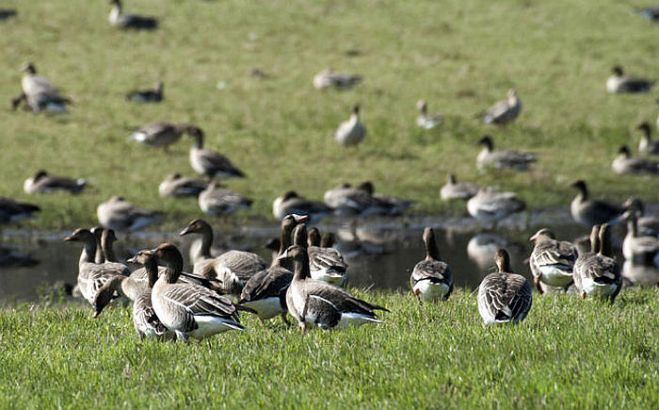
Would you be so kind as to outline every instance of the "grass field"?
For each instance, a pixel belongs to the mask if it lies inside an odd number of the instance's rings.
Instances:
[[[334,332],[312,331],[303,337],[296,329],[287,329],[277,320],[264,329],[253,317],[243,317],[249,331],[226,333],[199,343],[161,343],[150,340],[141,343],[131,326],[129,309],[113,308],[94,321],[89,307],[56,306],[42,307],[22,306],[0,310],[0,407],[39,408],[120,408],[169,407],[218,408],[384,408],[613,408],[647,409],[659,407],[659,376],[658,361],[659,290],[625,290],[614,306],[565,296],[535,298],[533,308],[525,321],[517,326],[484,327],[477,312],[476,297],[460,290],[446,303],[420,305],[408,294],[371,294],[362,296],[391,308],[382,324]]]
[[[659,198],[657,178],[613,176],[609,163],[622,142],[637,146],[639,136],[633,129],[640,120],[657,118],[656,92],[639,96],[606,95],[604,85],[612,64],[622,63],[630,72],[659,79],[655,57],[658,53],[657,27],[630,12],[632,6],[615,1],[430,1],[184,1],[132,0],[126,3],[126,10],[160,16],[163,27],[152,33],[120,32],[107,24],[108,6],[101,0],[8,1],[20,11],[17,18],[1,23],[0,95],[4,102],[19,92],[21,63],[30,61],[76,102],[69,115],[54,117],[1,110],[0,194],[26,199],[21,182],[41,167],[58,174],[89,177],[94,187],[79,197],[60,195],[28,198],[42,205],[45,211],[31,226],[58,228],[94,224],[96,204],[117,193],[140,205],[168,212],[167,226],[177,227],[200,212],[195,201],[161,200],[156,186],[166,174],[177,170],[192,176],[186,155],[191,141],[183,139],[169,155],[128,141],[129,132],[145,123],[160,119],[195,122],[207,132],[207,145],[226,154],[249,175],[249,179],[228,182],[231,188],[257,199],[254,208],[236,220],[270,218],[271,200],[291,187],[308,196],[320,198],[324,190],[344,181],[373,180],[381,191],[418,200],[417,213],[437,213],[447,209],[436,196],[448,170],[456,171],[460,177],[519,191],[534,208],[565,204],[574,193],[567,185],[576,178],[588,178],[596,195],[621,200],[633,193],[653,202]],[[540,154],[540,163],[529,173],[477,173],[473,164],[478,150],[473,143],[485,132],[492,133],[500,146],[530,149]],[[516,124],[502,129],[482,125],[473,115],[504,96],[509,87],[516,87],[525,106]],[[360,102],[369,136],[360,148],[346,151],[334,143],[333,132],[354,102]],[[365,82],[352,90],[319,92],[311,86],[312,76],[326,66],[364,75]],[[165,80],[166,101],[159,105],[134,105],[123,100],[125,91],[150,85],[157,79]],[[446,123],[431,132],[420,131],[414,124],[416,100],[426,98],[432,109],[446,113]],[[249,75],[255,67],[270,75],[262,80]]]

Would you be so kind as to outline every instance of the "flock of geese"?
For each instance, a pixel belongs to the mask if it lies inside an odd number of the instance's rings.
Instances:
[[[326,191],[322,200],[313,200],[291,190],[276,198],[272,205],[273,216],[281,222],[280,237],[272,242],[273,256],[270,264],[254,253],[232,249],[217,256],[212,255],[213,229],[204,219],[192,220],[179,235],[200,235],[202,244],[193,255],[193,272],[183,272],[184,259],[178,247],[168,242],[139,252],[125,262],[117,259],[113,250],[116,232],[136,232],[162,219],[162,212],[141,208],[118,195],[97,206],[98,228],[79,228],[64,240],[81,243],[76,292],[100,315],[106,306],[119,298],[132,301],[133,322],[140,337],[200,339],[229,330],[244,330],[239,313],[255,314],[262,322],[279,316],[287,323],[289,314],[304,333],[310,325],[326,329],[382,322],[377,313],[389,310],[356,297],[346,291],[348,265],[331,232],[321,233],[313,224],[328,216],[354,218],[401,215],[415,202],[378,193],[370,180],[357,184],[345,183]],[[644,206],[637,198],[620,205],[591,198],[586,182],[580,179],[571,185],[578,191],[570,207],[573,220],[592,230],[586,244],[558,240],[550,229],[542,228],[529,239],[535,244],[529,260],[533,281],[513,272],[507,250],[497,249],[493,258],[497,271],[486,276],[478,287],[478,310],[485,324],[522,321],[531,310],[533,287],[540,293],[555,292],[575,293],[584,298],[603,298],[613,302],[623,287],[622,269],[612,250],[611,227],[625,220],[628,228],[622,246],[625,262],[648,270],[650,279],[637,284],[659,285],[659,218],[644,214]],[[196,124],[157,122],[144,125],[131,134],[132,141],[167,151],[184,136],[190,137],[189,166],[201,177],[191,178],[178,173],[167,175],[157,188],[162,197],[197,197],[201,211],[210,216],[226,216],[251,205],[253,201],[225,187],[221,182],[228,178],[247,178],[246,174],[226,156],[204,146],[204,130]],[[500,221],[527,208],[517,194],[458,180],[455,174],[449,174],[447,182],[440,190],[441,200],[465,201],[468,214],[495,230]],[[427,227],[422,234],[426,256],[412,268],[409,286],[420,303],[449,299],[454,287],[451,267],[441,259],[433,228]],[[34,112],[66,113],[73,100],[63,94],[46,78],[38,74],[35,64],[27,63],[22,68],[21,92],[10,101],[14,110],[21,108]],[[659,140],[652,140],[652,126],[647,121],[637,126],[641,136],[638,148],[640,156],[633,156],[630,147],[621,145],[611,165],[614,173],[659,175],[659,161],[650,158],[659,154]],[[475,160],[479,169],[509,169],[525,172],[539,159],[536,153],[495,148],[493,136],[485,135],[476,142],[482,147]],[[87,179],[52,175],[41,169],[24,182],[24,191],[31,195],[63,190],[77,195],[87,187]],[[478,115],[485,124],[506,125],[516,120],[522,112],[522,102],[516,90],[509,90],[507,96]],[[337,143],[348,148],[363,144],[368,130],[360,119],[360,105],[354,105],[347,121],[341,122],[334,133]],[[621,66],[614,66],[605,86],[609,93],[648,93],[656,82],[626,74]],[[110,24],[122,29],[149,30],[158,29],[158,18],[124,13],[120,0],[111,0]],[[316,89],[357,87],[363,80],[363,76],[324,69],[313,77],[312,84]],[[0,224],[13,223],[32,216],[41,209],[36,205],[2,197],[0,201]],[[126,100],[137,103],[158,103],[164,100],[164,83],[158,82],[155,88],[129,91]],[[427,101],[419,100],[416,125],[427,130],[442,125],[443,114],[429,112]],[[142,266],[131,270],[129,263]]]

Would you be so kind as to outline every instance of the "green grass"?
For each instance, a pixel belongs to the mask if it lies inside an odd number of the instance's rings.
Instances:
[[[140,342],[132,327],[129,310],[121,308],[110,309],[94,321],[89,307],[30,305],[0,309],[0,408],[158,407],[297,408],[612,408],[649,409],[659,407],[658,330],[659,290],[624,290],[614,306],[565,296],[536,297],[528,318],[518,326],[484,327],[477,312],[476,297],[460,290],[446,303],[420,305],[408,294],[360,294],[391,309],[391,313],[382,315],[385,323],[335,332],[312,331],[303,337],[295,328],[287,329],[277,320],[264,329],[255,318],[243,316],[249,331],[224,333],[199,343]]]
[[[587,178],[595,195],[620,200],[634,194],[655,202],[659,197],[656,178],[613,175],[609,165],[619,144],[637,145],[638,135],[632,130],[640,120],[657,118],[656,91],[644,96],[607,95],[603,86],[612,64],[622,63],[630,72],[659,79],[655,57],[659,52],[656,27],[630,12],[631,5],[612,0],[566,1],[395,1],[391,0],[333,1],[272,0],[184,1],[132,0],[126,10],[162,16],[162,27],[154,33],[120,32],[107,24],[108,6],[99,0],[9,1],[20,10],[17,18],[1,24],[0,95],[5,100],[19,93],[20,65],[29,60],[76,102],[68,116],[53,117],[1,110],[0,193],[25,199],[21,182],[41,167],[58,174],[89,177],[94,187],[79,197],[58,195],[28,198],[43,205],[44,211],[31,226],[58,228],[95,223],[95,206],[115,193],[141,205],[168,212],[167,227],[180,227],[185,221],[201,214],[195,201],[161,200],[156,186],[168,172],[181,171],[192,176],[187,157],[190,140],[183,140],[170,155],[127,141],[131,130],[152,120],[191,121],[204,128],[208,137],[207,145],[226,154],[250,176],[247,180],[229,182],[230,187],[256,199],[255,207],[236,220],[269,218],[271,200],[291,187],[310,197],[320,198],[324,190],[344,181],[373,180],[381,191],[419,200],[414,212],[425,214],[446,211],[437,194],[449,169],[463,178],[519,191],[532,207],[563,206],[574,194],[567,184],[577,178]],[[498,146],[530,149],[540,153],[541,161],[530,173],[478,174],[474,166],[477,138],[484,132],[492,133]],[[524,102],[523,113],[515,125],[502,129],[484,126],[472,116],[500,98],[514,85]],[[340,148],[333,139],[333,132],[354,102],[361,102],[369,134],[364,144],[354,151]],[[327,66],[364,75],[365,83],[350,91],[316,91],[311,85],[312,75]],[[166,84],[166,101],[159,105],[135,105],[124,102],[124,92],[151,83],[160,77]],[[416,99],[426,98],[432,109],[446,113],[446,124],[431,132],[423,132],[414,125]],[[271,76],[265,80],[253,79],[248,73],[257,66]],[[226,89],[219,91],[215,84],[226,81]],[[359,56],[349,57],[348,50],[360,50]]]

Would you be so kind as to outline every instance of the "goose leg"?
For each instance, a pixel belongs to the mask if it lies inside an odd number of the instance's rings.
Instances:
[[[536,288],[540,294],[544,294],[544,292],[540,284],[540,276],[538,276],[533,278],[533,282]]]
[[[282,312],[280,316],[281,316],[283,323],[288,327],[292,326],[291,325],[291,324],[287,318],[286,312]]]
[[[581,298],[584,299],[586,299],[587,295],[585,291],[584,293],[582,290],[581,294]]]

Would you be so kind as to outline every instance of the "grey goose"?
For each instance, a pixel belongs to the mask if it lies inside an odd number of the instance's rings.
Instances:
[[[514,192],[501,192],[491,188],[481,188],[478,193],[467,201],[467,209],[470,215],[481,222],[492,224],[492,229],[496,229],[497,223],[513,214],[521,212],[526,209],[526,205],[524,201],[518,198]]]
[[[659,239],[655,236],[644,236],[639,234],[638,223],[638,216],[636,212],[632,211],[626,211],[624,215],[627,220],[627,233],[623,241],[622,249],[625,260],[644,263],[651,260],[654,267],[659,268]]]
[[[111,25],[123,29],[146,30],[152,30],[157,28],[159,24],[158,20],[154,17],[135,14],[124,14],[121,0],[109,0],[109,2],[112,6],[110,14],[108,19]]]
[[[654,86],[655,81],[630,76],[626,75],[622,66],[616,65],[611,69],[612,75],[607,79],[606,88],[609,93],[635,93],[648,92]]]
[[[174,173],[166,176],[160,184],[158,189],[160,197],[198,197],[199,194],[207,188],[207,181],[185,177],[178,173]]]
[[[622,286],[622,279],[620,267],[612,255],[610,243],[610,234],[608,224],[594,225],[591,232],[591,252],[580,253],[575,264],[574,271],[574,278],[575,286],[582,298],[591,297],[599,297],[608,299],[613,303]]]
[[[347,147],[357,146],[363,141],[366,135],[366,128],[360,121],[359,114],[360,116],[360,106],[357,104],[353,106],[350,118],[339,125],[335,133],[335,140],[341,145]]]
[[[325,192],[324,199],[325,204],[334,209],[335,214],[341,216],[368,216],[372,215],[393,216],[401,215],[405,210],[413,204],[413,201],[377,194],[374,193],[374,184],[370,181],[366,181],[354,187],[350,184],[346,183]]]
[[[331,68],[326,68],[315,75],[312,82],[314,87],[319,90],[332,87],[339,89],[347,89],[352,87],[362,81],[362,77],[358,75],[346,73],[341,73],[337,72]]]
[[[642,133],[638,149],[640,153],[645,154],[650,154],[655,155],[659,154],[659,140],[654,140],[652,137],[652,132],[650,124],[647,122],[643,122],[637,126],[637,129],[641,131]]]
[[[419,301],[444,300],[448,300],[453,290],[453,280],[451,270],[447,263],[440,259],[439,252],[433,228],[426,227],[423,232],[422,236],[425,247],[425,258],[414,266],[410,279],[410,285],[413,293]]]
[[[637,223],[639,230],[639,234],[646,236],[655,236],[659,237],[659,216],[650,215],[645,213],[645,205],[639,198],[630,198],[623,203],[623,207],[631,212],[635,212],[637,219]]]
[[[198,173],[211,179],[216,178],[229,178],[233,177],[242,178],[246,176],[243,171],[237,167],[225,156],[215,151],[204,148],[204,135],[201,131],[190,135],[195,140],[190,150],[189,159],[191,167]]]
[[[521,321],[526,317],[532,306],[532,290],[529,281],[522,275],[512,273],[510,265],[510,257],[504,249],[498,249],[495,261],[497,268],[497,272],[489,274],[482,281],[478,289],[478,309],[481,316],[486,325],[498,323],[511,323],[515,324]]]
[[[41,207],[30,203],[17,201],[11,198],[5,197],[0,197],[0,224],[5,224],[19,222],[19,221],[33,217],[36,213],[41,211]]]
[[[127,201],[122,196],[113,196],[108,200],[100,204],[97,208],[97,215],[99,223],[104,227],[120,232],[132,232],[140,230],[149,225],[159,222],[162,217],[162,213],[158,211],[153,211],[138,207]]]
[[[153,89],[133,90],[126,94],[126,100],[134,102],[145,103],[154,103],[161,102],[164,97],[164,84],[162,81],[158,81]]]
[[[285,216],[293,214],[308,216],[311,222],[316,222],[323,217],[333,213],[333,209],[320,201],[310,200],[300,195],[295,191],[288,191],[283,195],[274,199],[272,208],[273,216],[278,220],[282,220]]]
[[[625,209],[621,206],[603,201],[590,199],[589,191],[586,182],[582,180],[578,180],[570,185],[579,191],[577,195],[573,200],[570,207],[572,217],[578,223],[588,227],[605,223],[613,224],[621,221]]]
[[[631,152],[628,146],[624,145],[618,149],[618,153],[612,163],[612,168],[615,173],[620,174],[646,174],[655,175],[659,174],[659,161],[655,161],[643,158],[632,157]]]
[[[433,129],[443,121],[443,115],[440,113],[428,113],[428,106],[426,100],[419,100],[416,105],[418,110],[419,110],[419,114],[416,119],[416,123],[418,127],[425,129]]]
[[[253,202],[252,200],[241,195],[224,187],[216,181],[211,181],[203,191],[199,193],[198,201],[200,209],[207,215],[216,216],[226,216],[231,214],[240,209],[250,208]]]
[[[513,121],[518,117],[521,112],[522,104],[520,99],[517,94],[516,90],[510,89],[507,94],[506,99],[497,102],[486,110],[481,114],[485,124],[493,124],[504,125]]]
[[[51,175],[46,170],[38,170],[35,175],[25,180],[23,187],[24,191],[29,194],[42,193],[48,193],[56,191],[63,191],[76,194],[81,192],[87,185],[87,180],[83,178],[74,179],[66,177]]]
[[[313,227],[308,230],[308,240],[307,249],[309,261],[311,279],[325,282],[337,286],[343,286],[347,279],[347,273],[348,265],[344,260],[343,256],[337,249],[330,247],[321,247],[321,235],[317,228]]]
[[[476,184],[468,182],[458,182],[456,175],[450,172],[447,177],[447,183],[440,188],[440,198],[445,201],[454,200],[468,200],[477,194],[479,190],[479,186]]]
[[[27,63],[22,67],[23,75],[21,82],[22,91],[20,95],[12,100],[12,106],[15,111],[23,102],[27,104],[27,107],[36,113],[44,111],[58,113],[67,111],[67,105],[72,103],[71,99],[62,95],[50,82],[47,78],[37,75],[37,71],[35,65],[31,63]]]
[[[132,133],[130,137],[133,140],[146,145],[156,147],[162,147],[166,152],[169,146],[177,142],[183,134],[195,135],[203,133],[201,129],[195,125],[184,123],[154,122],[145,125]]]
[[[571,242],[563,241],[557,241],[553,232],[550,229],[544,228],[536,232],[530,239],[534,244],[534,248],[529,259],[529,263],[535,287],[541,293],[545,293],[545,289],[560,289],[566,291],[573,282],[573,270],[578,254],[576,247]]]
[[[476,160],[477,165],[479,169],[489,168],[501,169],[506,168],[524,171],[528,169],[530,164],[537,161],[536,155],[532,153],[513,150],[495,150],[493,140],[491,136],[485,135],[476,143],[483,146],[483,147]]]

